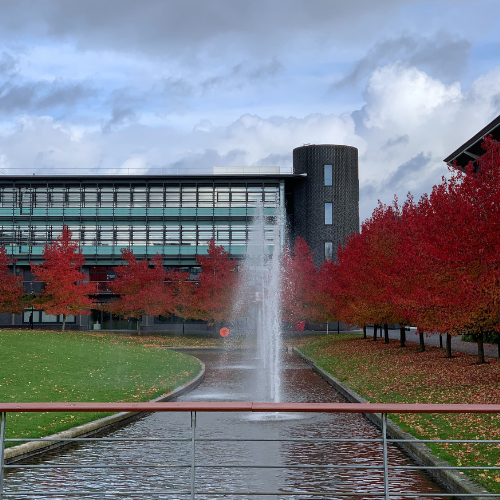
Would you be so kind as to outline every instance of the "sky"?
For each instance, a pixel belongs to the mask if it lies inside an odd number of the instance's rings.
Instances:
[[[0,174],[80,173],[85,174],[209,171],[215,166],[261,165],[291,167],[293,148],[307,144],[344,144],[359,148],[360,220],[368,218],[379,201],[390,204],[395,196],[404,201],[409,190],[417,199],[450,173],[442,160],[500,113],[500,20],[494,0],[349,0],[177,0],[87,0],[78,3],[61,0],[0,0]]]

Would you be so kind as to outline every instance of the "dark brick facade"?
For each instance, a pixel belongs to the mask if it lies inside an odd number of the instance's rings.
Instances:
[[[294,174],[306,174],[303,180],[296,183],[293,196],[294,200],[292,232],[294,237],[301,236],[307,241],[314,254],[315,265],[320,265],[325,258],[325,242],[333,242],[333,259],[336,258],[337,249],[339,244],[343,244],[348,235],[359,230],[359,190],[358,167],[358,151],[355,147],[340,145],[309,145],[293,149],[293,166]],[[325,164],[331,164],[333,168],[333,179],[332,186],[325,186],[324,177],[324,168]],[[325,225],[325,203],[333,203],[333,224]]]

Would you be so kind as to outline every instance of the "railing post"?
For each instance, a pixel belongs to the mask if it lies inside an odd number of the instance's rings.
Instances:
[[[0,500],[4,499],[3,498],[4,484],[4,465],[5,443],[6,419],[6,412],[0,414]]]
[[[387,413],[383,413],[382,416],[383,452],[383,466],[384,488],[384,499],[389,500],[390,495],[389,490],[388,467],[387,439]]]
[[[192,450],[191,473],[191,500],[195,500],[195,459],[196,447],[195,449],[196,441],[196,411],[192,411],[191,414],[192,441]]]

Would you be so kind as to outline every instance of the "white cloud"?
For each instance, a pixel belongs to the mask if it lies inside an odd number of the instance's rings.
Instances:
[[[400,63],[392,63],[374,71],[370,77],[366,91],[367,106],[365,124],[369,127],[395,127],[414,128],[426,123],[431,115],[439,109],[448,105],[453,105],[462,97],[459,83],[446,85],[414,67],[406,67]]]

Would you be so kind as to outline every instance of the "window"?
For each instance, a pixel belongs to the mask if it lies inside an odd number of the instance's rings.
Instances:
[[[324,185],[327,186],[332,186],[332,165],[324,165]]]
[[[333,256],[333,242],[325,242],[325,260],[332,260]]]
[[[327,225],[331,225],[333,222],[333,204],[331,203],[325,203],[325,224]]]

